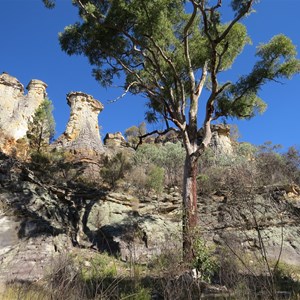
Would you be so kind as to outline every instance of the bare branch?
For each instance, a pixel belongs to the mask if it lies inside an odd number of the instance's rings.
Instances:
[[[215,42],[218,43],[222,41],[227,35],[235,24],[245,15],[249,12],[254,2],[254,0],[249,0],[246,7],[246,10],[241,11],[231,22],[225,30],[221,35],[221,36],[216,39]]]
[[[118,97],[112,100],[107,101],[109,104],[117,102],[117,101],[126,96],[126,95],[129,91],[132,86],[136,84],[139,84],[137,83],[139,82],[135,81],[131,83],[130,83],[124,92],[123,94]]]
[[[196,89],[195,94],[199,97],[201,94],[207,77],[208,71],[208,66],[207,61],[206,61],[203,67],[201,77],[198,85]]]
[[[144,139],[149,136],[156,134],[161,136],[166,134],[171,131],[177,132],[178,134],[178,131],[174,128],[171,127],[167,128],[167,129],[163,131],[155,130],[151,132],[145,134],[141,136],[139,136],[139,140],[138,144],[133,148],[136,150],[137,150],[139,146],[143,143],[143,139]]]
[[[191,86],[191,93],[194,93],[195,87],[195,79],[194,72],[192,66],[189,50],[189,38],[188,40],[189,31],[195,19],[197,12],[197,8],[194,4],[193,7],[193,12],[191,16],[184,29],[184,50],[185,56],[188,66],[190,80]]]

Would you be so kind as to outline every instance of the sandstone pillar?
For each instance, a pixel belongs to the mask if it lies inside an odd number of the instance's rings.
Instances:
[[[71,109],[70,117],[65,131],[53,145],[59,148],[61,147],[69,150],[75,154],[85,157],[88,157],[96,155],[104,150],[99,131],[98,120],[98,115],[103,109],[103,105],[90,95],[80,92],[72,92],[67,95],[67,101]]]
[[[18,105],[18,101],[23,97],[24,92],[24,88],[22,84],[15,78],[6,73],[0,74],[0,127],[3,131],[7,132],[7,126],[10,122]]]
[[[39,80],[31,80],[27,88],[28,90],[28,94],[24,96],[24,86],[15,78],[6,73],[0,74],[0,128],[7,137],[17,140],[25,137],[28,130],[28,124],[32,119],[35,112],[46,96],[46,89],[47,85],[43,82]]]

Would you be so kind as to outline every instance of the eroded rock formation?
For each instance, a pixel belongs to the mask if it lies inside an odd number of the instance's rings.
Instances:
[[[115,133],[107,133],[104,139],[104,142],[105,146],[112,147],[119,147],[124,146],[124,147],[128,146],[128,144],[125,139],[121,132],[117,132]]]
[[[219,125],[213,125],[212,128],[212,139],[210,144],[214,152],[218,155],[232,155],[233,153],[233,149],[232,142],[230,138],[230,127],[231,126],[227,125],[217,124]]]
[[[6,73],[0,74],[0,129],[3,135],[14,140],[17,140],[25,137],[28,129],[28,124],[31,120],[36,110],[45,98],[47,85],[43,82],[35,79],[30,81],[27,87],[28,92],[25,96],[23,85],[15,78]]]
[[[89,157],[100,153],[104,151],[99,131],[98,120],[98,115],[103,109],[103,105],[91,96],[82,92],[72,92],[67,95],[67,101],[71,109],[71,113],[66,130],[57,140],[54,145],[59,148],[62,147],[76,154]]]
[[[210,143],[210,147],[216,155],[232,155],[233,153],[233,146],[232,141],[230,137],[230,126],[228,125],[218,124],[216,125],[212,125],[211,129],[212,131],[212,138]],[[203,129],[200,129],[198,133],[199,139],[201,142],[203,134]]]

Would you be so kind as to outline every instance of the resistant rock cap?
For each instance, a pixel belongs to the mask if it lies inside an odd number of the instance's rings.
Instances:
[[[88,102],[91,107],[97,111],[101,112],[102,111],[104,107],[102,103],[99,101],[93,98],[93,96],[87,94],[82,92],[71,92],[67,94],[67,102],[69,106],[72,106],[72,102],[75,98],[76,99],[81,96],[86,102]]]
[[[5,72],[3,72],[0,76],[0,84],[12,87],[19,90],[23,93],[24,91],[24,86],[14,77]]]
[[[29,83],[26,88],[27,90],[31,90],[33,88],[37,87],[41,87],[45,89],[49,86],[48,85],[42,81],[41,80],[33,79],[32,79]]]

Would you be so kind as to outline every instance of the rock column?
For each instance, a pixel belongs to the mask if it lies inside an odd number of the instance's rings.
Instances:
[[[89,157],[95,155],[104,151],[104,150],[99,131],[98,120],[98,115],[103,109],[103,105],[90,95],[80,92],[72,92],[67,95],[67,101],[71,109],[71,113],[66,130],[58,139],[55,143],[55,146],[59,148],[62,147],[76,154]]]
[[[24,86],[15,78],[6,73],[0,74],[0,128],[7,137],[17,140],[25,137],[28,130],[28,124],[32,119],[35,112],[46,96],[46,89],[47,85],[43,82],[39,80],[31,80],[27,88],[28,90],[28,94],[24,96]]]

